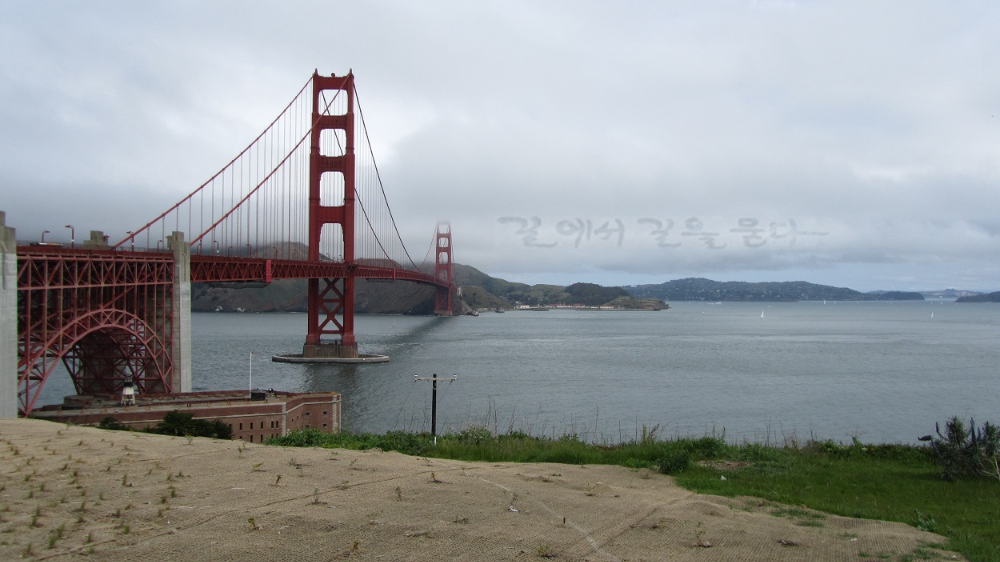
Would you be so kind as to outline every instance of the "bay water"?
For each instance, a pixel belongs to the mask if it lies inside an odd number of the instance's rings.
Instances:
[[[300,352],[306,329],[305,314],[193,314],[193,390],[217,390],[255,387],[291,391],[334,391],[342,393],[344,427],[353,431],[430,430],[431,384],[413,377],[457,377],[454,382],[438,382],[437,427],[439,434],[481,424],[501,432],[519,430],[538,435],[574,434],[588,441],[612,443],[630,439],[655,427],[660,437],[722,435],[729,441],[789,442],[822,439],[912,443],[952,415],[1000,424],[1000,306],[935,301],[929,302],[672,303],[669,310],[650,312],[560,310],[488,312],[476,317],[357,316],[356,333],[361,352],[390,355],[390,363],[351,365],[302,365],[271,362],[271,355]],[[72,388],[66,372],[58,372],[46,383],[41,403],[59,402]]]

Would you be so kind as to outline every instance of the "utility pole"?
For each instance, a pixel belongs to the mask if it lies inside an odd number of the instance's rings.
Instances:
[[[252,373],[252,366],[253,362],[254,352],[250,352],[249,363],[249,397],[252,401],[253,396]]]
[[[432,421],[431,432],[434,439],[434,443],[436,446],[436,416],[437,384],[439,380],[450,382],[457,380],[457,375],[454,375],[450,378],[439,378],[437,374],[433,374],[432,377],[420,377],[415,374],[414,377],[414,381],[432,381]]]

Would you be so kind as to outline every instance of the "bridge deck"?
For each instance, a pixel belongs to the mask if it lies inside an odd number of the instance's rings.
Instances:
[[[436,280],[433,274],[380,265],[359,263],[352,266],[337,262],[312,262],[306,261],[202,255],[191,255],[191,282],[248,282],[267,283],[278,279],[343,278],[353,274],[355,278],[408,281],[448,288],[448,283]],[[19,246],[17,250],[19,262],[39,264],[41,273],[26,277],[34,281],[28,284],[21,284],[20,288],[25,289],[39,283],[45,285],[52,280],[52,271],[40,264],[56,264],[60,267],[66,267],[70,264],[100,264],[101,269],[113,268],[118,264],[140,261],[147,263],[171,262],[173,258],[169,252],[139,252],[107,250],[73,249],[60,246]]]

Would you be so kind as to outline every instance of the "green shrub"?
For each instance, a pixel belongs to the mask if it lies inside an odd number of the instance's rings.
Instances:
[[[687,447],[692,456],[696,457],[703,460],[713,460],[718,458],[727,450],[727,445],[723,439],[716,437],[703,437],[689,441]]]
[[[322,432],[317,429],[308,429],[304,430],[296,430],[290,431],[287,435],[266,440],[266,444],[273,445],[296,447],[315,447],[324,446],[329,442],[329,438],[336,435]]]
[[[194,419],[192,414],[182,413],[176,410],[167,413],[161,422],[148,432],[176,436],[205,437],[223,439],[232,439],[232,430],[229,425],[217,420]]]
[[[127,426],[123,424],[114,417],[112,416],[107,416],[101,420],[97,426],[101,429],[110,430],[128,430]]]
[[[482,426],[470,426],[458,433],[455,438],[464,443],[477,444],[494,441],[494,437],[490,431],[490,430]]]
[[[427,446],[427,438],[420,435],[409,432],[401,431],[390,431],[380,438],[378,448],[387,451],[395,451],[409,455],[418,456],[423,454]]]
[[[855,437],[850,444],[839,443],[832,440],[820,441],[810,441],[804,449],[806,452],[825,455],[833,458],[845,460],[861,458],[895,460],[911,460],[919,463],[929,458],[931,450],[927,447],[896,443],[880,444],[864,444]]]
[[[691,456],[689,452],[679,448],[667,450],[666,455],[658,460],[657,464],[661,473],[670,475],[677,474],[687,469],[691,461]]]
[[[935,427],[938,438],[933,440],[931,444],[941,469],[941,476],[946,480],[952,481],[964,478],[972,478],[986,476],[1000,478],[1000,428],[986,421],[981,429],[977,429],[974,420],[970,419],[970,426],[966,428],[964,423],[955,415],[945,424],[945,434],[941,434],[939,426],[936,422]]]

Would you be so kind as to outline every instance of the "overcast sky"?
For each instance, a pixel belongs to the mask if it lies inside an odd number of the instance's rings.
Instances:
[[[0,2],[0,208],[25,242],[50,229],[50,240],[98,228],[118,238],[151,219],[207,179],[268,125],[313,72],[344,74],[352,68],[385,188],[408,246],[421,255],[439,218],[452,221],[456,261],[509,280],[566,284],[580,280],[618,286],[698,276],[721,280],[807,281],[859,289],[1000,289],[1000,4],[989,2],[848,2],[794,1],[696,2],[477,1],[473,2],[134,2],[33,2]]]

